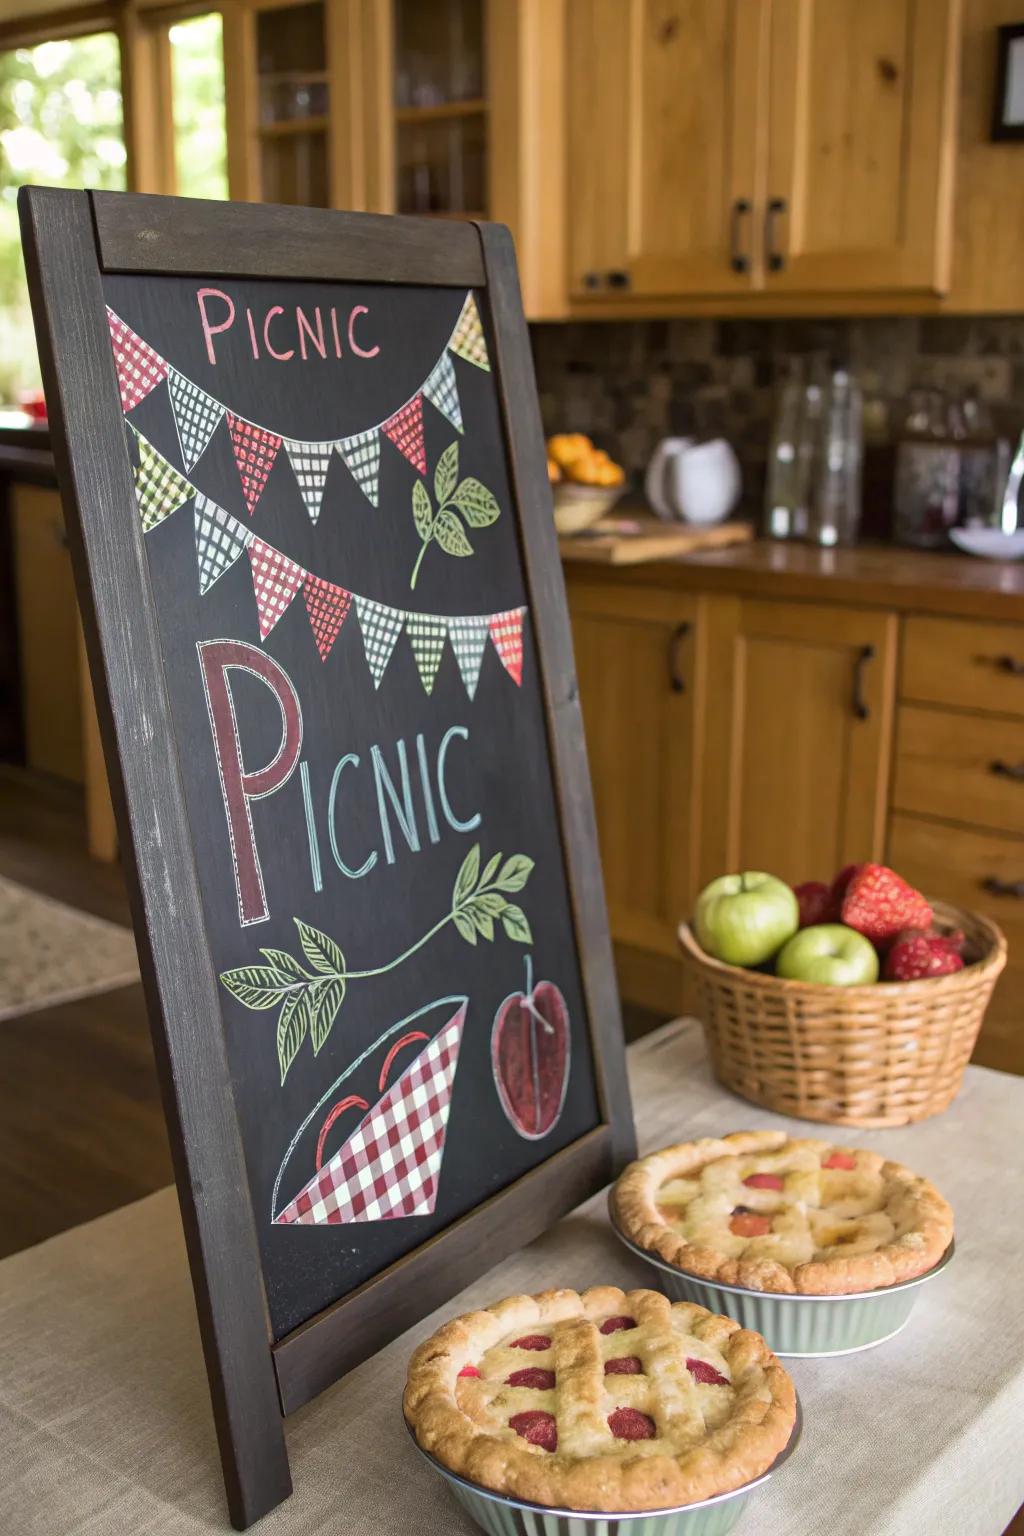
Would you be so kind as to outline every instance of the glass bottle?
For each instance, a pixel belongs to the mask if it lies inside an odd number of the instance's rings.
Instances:
[[[862,395],[857,383],[845,369],[838,369],[832,375],[825,404],[808,536],[812,541],[827,547],[852,544],[856,541],[861,516],[861,473],[863,453]]]

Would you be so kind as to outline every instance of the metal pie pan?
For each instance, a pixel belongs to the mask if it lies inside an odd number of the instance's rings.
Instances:
[[[674,1301],[689,1301],[726,1316],[762,1335],[775,1354],[787,1358],[808,1358],[848,1354],[880,1345],[895,1336],[906,1325],[917,1300],[918,1288],[945,1271],[955,1254],[953,1239],[937,1264],[920,1276],[870,1291],[818,1296],[767,1292],[716,1282],[688,1273],[644,1249],[625,1236],[612,1221],[613,1230],[623,1245],[658,1272],[660,1288]]]
[[[405,1423],[417,1451],[447,1483],[454,1498],[488,1536],[724,1536],[734,1528],[751,1493],[764,1484],[794,1452],[802,1432],[802,1409],[797,1399],[795,1424],[787,1445],[763,1474],[738,1488],[697,1503],[657,1510],[615,1513],[558,1509],[515,1499],[484,1488],[452,1472],[417,1443],[411,1425]]]

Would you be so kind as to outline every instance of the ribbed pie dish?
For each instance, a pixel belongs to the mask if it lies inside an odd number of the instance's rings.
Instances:
[[[661,1510],[615,1513],[557,1509],[504,1496],[457,1475],[417,1444],[413,1428],[406,1420],[406,1428],[420,1456],[445,1480],[453,1497],[488,1536],[725,1536],[734,1529],[751,1495],[769,1481],[796,1449],[802,1430],[802,1410],[797,1400],[795,1424],[787,1445],[767,1470],[744,1486],[696,1503]]]

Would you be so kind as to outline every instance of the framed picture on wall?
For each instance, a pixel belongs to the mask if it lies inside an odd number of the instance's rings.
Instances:
[[[992,133],[992,140],[1024,140],[1024,20],[998,28],[998,52]]]

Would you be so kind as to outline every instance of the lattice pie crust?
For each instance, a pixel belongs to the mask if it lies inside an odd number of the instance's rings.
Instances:
[[[652,1510],[690,1503],[742,1486],[765,1471],[787,1444],[795,1422],[796,1399],[790,1378],[760,1336],[693,1304],[675,1303],[653,1291],[597,1287],[580,1294],[568,1289],[512,1298],[450,1321],[417,1349],[410,1363],[404,1406],[419,1445],[457,1474],[501,1494],[555,1508],[601,1512]]]
[[[739,1133],[674,1145],[631,1164],[618,1179],[611,1196],[612,1217],[625,1236],[652,1254],[698,1277],[770,1292],[810,1294],[845,1294],[872,1290],[921,1275],[936,1264],[953,1238],[953,1214],[931,1182],[872,1151],[766,1131]]]

